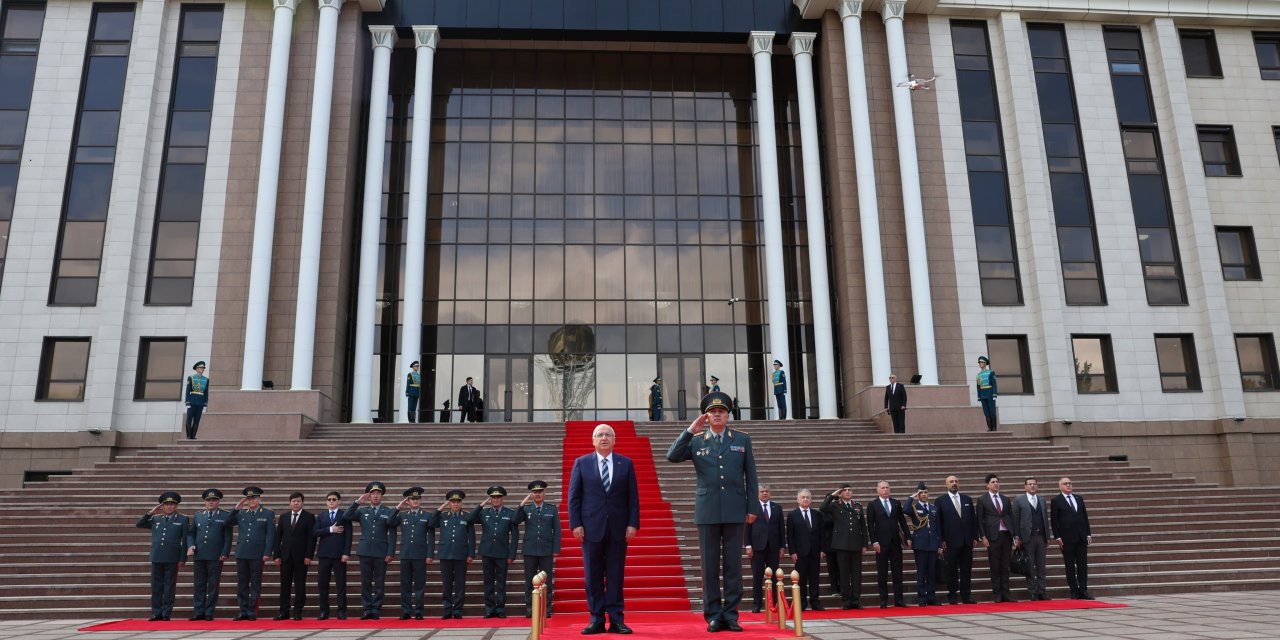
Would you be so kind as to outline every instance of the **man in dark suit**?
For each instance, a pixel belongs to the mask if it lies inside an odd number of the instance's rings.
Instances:
[[[771,501],[771,487],[766,483],[760,483],[758,491],[758,499],[762,514],[752,523],[747,525],[744,550],[750,560],[753,579],[753,612],[758,613],[767,605],[768,594],[763,594],[764,569],[775,570],[779,568],[779,554],[784,542],[785,532],[785,515],[778,503]]]
[[[975,501],[975,511],[983,545],[988,551],[993,597],[995,602],[1015,602],[1010,593],[1009,581],[1010,577],[1010,564],[1012,555],[1014,523],[1012,515],[1012,506],[1008,500],[999,493],[1000,481],[997,474],[987,474],[986,479],[987,491]]]
[[[872,547],[876,554],[877,576],[881,608],[888,608],[888,576],[892,568],[894,590],[894,605],[898,607],[906,607],[903,591],[903,547],[911,548],[906,519],[901,504],[890,496],[890,487],[888,481],[880,481],[877,485],[878,497],[870,502],[866,508],[869,538],[872,542]]]
[[[326,510],[316,518],[314,534],[318,541],[316,552],[318,563],[317,577],[319,600],[319,620],[329,619],[329,597],[331,582],[336,583],[337,619],[341,620],[346,619],[347,593],[347,564],[350,558],[352,543],[352,528],[346,525],[344,521],[345,511],[340,507],[341,495],[338,491],[330,491],[326,497]]]
[[[1052,534],[1063,555],[1067,581],[1072,597],[1076,599],[1093,600],[1087,589],[1088,580],[1087,575],[1088,547],[1091,543],[1091,530],[1085,504],[1081,497],[1073,493],[1072,480],[1068,477],[1064,477],[1059,480],[1060,495],[1054,497],[1050,503],[1050,514]]]
[[[971,595],[971,579],[974,548],[980,538],[972,497],[959,492],[958,476],[953,475],[946,478],[947,493],[939,497],[936,501],[948,587],[948,604],[976,604]]]
[[[595,451],[577,459],[571,472],[568,505],[569,524],[574,537],[582,543],[586,589],[591,621],[582,633],[587,635],[605,632],[605,614],[610,618],[610,633],[631,634],[632,630],[623,621],[623,582],[627,544],[638,532],[640,518],[638,488],[634,465],[630,459],[613,451],[616,439],[615,431],[608,424],[599,424],[591,434]]]
[[[904,386],[898,383],[896,375],[890,374],[889,379],[889,384],[885,387],[884,408],[888,410],[892,421],[893,432],[899,434],[905,433],[905,412],[907,405],[907,395]]]
[[[1027,554],[1029,572],[1026,578],[1030,600],[1048,600],[1046,589],[1046,548],[1050,533],[1048,507],[1047,503],[1037,495],[1038,485],[1036,478],[1026,478],[1024,485],[1026,493],[1013,498],[1014,538],[1015,548],[1021,546]]]
[[[703,586],[704,619],[708,622],[708,632],[742,630],[737,618],[743,589],[741,561],[744,527],[758,519],[759,503],[749,496],[758,494],[758,481],[751,439],[746,433],[728,430],[732,397],[722,392],[712,392],[703,397],[701,404],[702,413],[687,429],[683,430],[668,450],[667,458],[672,464],[692,460],[697,478],[694,520],[698,526]]]
[[[314,531],[316,524],[315,516],[308,511],[303,510],[304,494],[295,491],[289,497],[290,512],[280,514],[276,530],[276,541],[273,560],[280,569],[280,597],[279,612],[274,620],[284,620],[290,617],[291,593],[292,597],[292,620],[301,620],[306,598],[306,582],[308,569],[315,555],[316,541]]]
[[[812,494],[807,488],[797,493],[797,508],[788,514],[786,524],[784,550],[790,557],[799,576],[801,590],[800,605],[803,609],[820,608],[820,562],[824,554],[821,545],[821,535],[824,519],[820,511],[812,506]]]
[[[867,526],[863,506],[852,500],[853,492],[850,484],[845,484],[827,496],[821,507],[824,518],[831,523],[831,547],[836,554],[839,580],[839,589],[843,609],[861,609],[862,553],[867,544]]]
[[[458,401],[458,406],[461,413],[460,418],[460,422],[477,422],[476,410],[480,395],[479,391],[473,384],[473,377],[468,377],[465,384],[459,390]]]

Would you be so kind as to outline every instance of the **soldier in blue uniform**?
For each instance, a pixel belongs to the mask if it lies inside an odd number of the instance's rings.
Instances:
[[[516,524],[525,523],[525,533],[523,546],[526,617],[532,617],[532,584],[534,576],[541,570],[547,574],[545,607],[547,617],[552,616],[554,561],[561,551],[562,533],[557,506],[544,500],[548,484],[541,480],[534,480],[527,485],[530,493],[521,503],[517,511]]]
[[[782,370],[783,364],[778,360],[774,360],[773,363],[774,370],[771,375],[772,388],[775,396],[779,420],[788,419],[786,395],[787,391],[786,373]]]
[[[438,509],[431,523],[433,541],[435,531],[439,530],[440,542],[433,548],[433,556],[439,560],[441,569],[444,612],[441,619],[461,619],[465,589],[467,566],[473,562],[475,543],[474,529],[471,523],[471,512],[461,508],[466,493],[456,488],[446,494],[447,502]]]
[[[330,491],[326,496],[326,510],[317,515],[314,534],[318,540],[316,554],[318,560],[317,579],[319,606],[319,620],[326,620],[329,616],[329,596],[331,581],[336,585],[337,619],[346,620],[347,594],[347,569],[352,543],[352,527],[346,525],[345,511],[341,506],[342,495],[336,491]]]
[[[905,512],[911,536],[911,545],[915,558],[918,606],[940,605],[936,593],[936,577],[938,557],[942,541],[941,529],[936,505],[928,501],[928,485],[923,481],[918,483],[916,493],[906,501]]]
[[[978,366],[980,370],[976,377],[977,395],[983,410],[988,432],[993,432],[997,430],[997,415],[996,408],[997,386],[996,374],[990,368],[989,359],[984,355],[978,358]]]
[[[218,600],[223,564],[230,554],[232,539],[231,513],[219,507],[224,494],[215,487],[204,491],[202,495],[206,509],[196,512],[191,518],[191,524],[186,537],[186,545],[194,563],[193,608],[192,620],[213,620]]]
[[[693,461],[697,479],[694,520],[698,527],[704,591],[704,617],[708,623],[708,632],[743,630],[738,621],[738,609],[743,589],[742,566],[744,528],[761,514],[758,493],[758,481],[751,440],[747,434],[728,429],[732,398],[721,391],[705,395],[701,403],[702,414],[678,436],[669,449],[666,459],[674,463]],[[723,563],[723,593],[721,589],[721,567]]]
[[[423,620],[426,564],[431,562],[433,542],[430,528],[434,515],[421,508],[421,499],[425,489],[414,486],[403,492],[404,497],[393,517],[393,524],[400,532],[400,601],[402,610],[401,621],[412,617],[417,620]]]
[[[352,503],[343,518],[348,521],[359,521],[361,534],[356,553],[360,558],[362,613],[361,620],[378,619],[385,595],[385,582],[387,565],[394,557],[396,542],[396,530],[392,520],[395,510],[381,504],[386,489],[383,483],[375,481],[366,486],[365,493]]]
[[[513,510],[502,505],[507,492],[503,486],[490,486],[486,492],[489,496],[471,515],[471,523],[481,525],[481,535],[479,543],[479,554],[482,560],[483,580],[485,592],[485,618],[506,618],[505,607],[508,569],[516,557],[518,540],[517,513]]]
[[[661,382],[662,382],[661,376],[653,379],[653,385],[650,387],[648,399],[649,403],[649,414],[651,421],[661,421],[663,418],[663,403]]]
[[[174,606],[178,571],[185,562],[186,536],[190,524],[188,516],[175,512],[182,496],[172,491],[167,491],[160,496],[157,505],[138,520],[136,527],[151,530],[151,544],[149,558],[151,565],[151,614],[150,621],[168,621]]]
[[[203,375],[206,368],[204,360],[193,364],[193,369],[196,373],[187,377],[184,397],[186,407],[185,426],[186,439],[195,439],[202,413],[208,405],[209,389],[209,379]]]
[[[256,620],[259,601],[261,594],[263,564],[270,561],[274,549],[276,521],[274,512],[261,506],[260,500],[263,490],[253,485],[243,489],[243,497],[229,513],[229,522],[238,528],[236,543],[237,581],[237,596],[239,612],[234,621]]]
[[[707,393],[713,392],[717,392],[721,391],[719,384],[719,378],[713,375],[714,376],[710,376],[710,384],[707,388]]]
[[[408,422],[413,423],[418,422],[417,417],[417,410],[422,388],[422,378],[419,361],[415,361],[410,365],[411,371],[406,375],[405,388],[405,394],[407,397],[407,414]]]

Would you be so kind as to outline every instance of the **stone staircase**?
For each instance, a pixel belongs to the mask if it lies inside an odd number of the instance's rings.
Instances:
[[[547,499],[561,505],[564,426],[557,424],[460,424],[413,425],[319,425],[306,440],[273,443],[183,442],[142,451],[19,490],[0,491],[0,619],[33,619],[146,616],[149,600],[148,533],[133,526],[163,489],[182,492],[184,513],[200,509],[199,492],[210,486],[224,490],[229,508],[242,488],[252,483],[265,489],[265,504],[279,514],[293,490],[305,492],[309,510],[321,509],[326,491],[341,490],[348,505],[371,479],[389,486],[388,504],[396,504],[403,489],[416,484],[427,489],[426,506],[436,507],[450,488],[466,489],[469,509],[482,500],[485,486],[503,484],[513,505],[523,497],[525,484],[536,476],[552,483]],[[805,486],[821,496],[844,481],[854,484],[859,502],[872,496],[876,480],[888,479],[901,499],[922,479],[938,492],[946,474],[959,474],[964,492],[978,493],[984,473],[1000,472],[1012,496],[1026,475],[1037,475],[1048,494],[1060,475],[1070,475],[1088,502],[1096,540],[1091,552],[1091,590],[1101,595],[1271,588],[1280,583],[1280,506],[1255,489],[1210,486],[1010,434],[886,435],[868,422],[739,423],[755,440],[761,478],[773,484],[775,500],[790,510],[797,490]],[[701,596],[692,513],[694,485],[692,465],[665,463],[665,451],[684,424],[638,423],[638,435],[650,437],[664,497],[672,503],[691,609],[699,609]],[[510,571],[507,614],[523,614],[522,564],[519,558]],[[468,573],[467,616],[482,613],[481,573],[478,562]],[[273,614],[278,606],[278,572],[270,564],[265,571],[262,610]],[[233,615],[235,578],[233,564],[224,571],[220,616]],[[191,598],[189,566],[179,576],[176,617],[189,615]],[[1066,595],[1060,557],[1050,550],[1050,595]],[[976,552],[974,584],[978,599],[988,598],[985,553]],[[439,614],[439,574],[434,564],[428,572],[428,615]],[[398,565],[391,565],[385,614],[398,613]],[[864,557],[864,604],[875,603],[874,561]],[[349,569],[352,609],[358,609],[358,567]],[[907,594],[914,593],[913,561],[906,560]],[[306,614],[315,615],[313,572]],[[565,588],[556,597],[565,604],[580,596]]]

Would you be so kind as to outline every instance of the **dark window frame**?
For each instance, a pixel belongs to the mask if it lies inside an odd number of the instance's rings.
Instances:
[[[1266,392],[1280,390],[1280,380],[1277,375],[1278,369],[1274,338],[1272,333],[1237,333],[1234,337],[1241,377],[1242,389],[1245,393]],[[1264,369],[1259,371],[1245,370],[1240,345],[1241,339],[1252,340],[1257,340],[1261,353],[1258,354],[1263,362]],[[1245,384],[1247,376],[1264,376],[1269,379],[1269,383],[1264,386],[1251,387]]]
[[[1224,281],[1258,281],[1262,280],[1258,255],[1254,238],[1252,227],[1234,226],[1216,226],[1215,231]],[[1237,239],[1241,254],[1245,261],[1241,263],[1228,263],[1222,251],[1222,240],[1224,234],[1234,234]],[[1234,277],[1229,274],[1228,269],[1238,269],[1244,271],[1244,277]]]
[[[1076,382],[1076,394],[1081,395],[1115,394],[1119,392],[1115,366],[1114,352],[1110,334],[1072,334],[1070,338],[1072,342],[1073,360],[1075,370],[1074,374]],[[1105,371],[1101,375],[1089,373],[1082,373],[1075,346],[1076,340],[1098,340]],[[1103,382],[1103,388],[1098,390],[1082,390],[1082,385],[1089,384],[1100,378]]]
[[[27,125],[29,116],[31,95],[34,89],[34,78],[32,88],[26,93],[25,100],[26,105],[21,109],[6,109],[7,112],[22,112],[20,139],[17,145],[6,145],[0,148],[5,154],[12,156],[12,160],[3,163],[12,167],[13,193],[14,201],[0,203],[0,266],[0,286],[2,286],[7,258],[7,246],[9,238],[12,234],[12,214],[17,195],[17,186],[21,171],[21,158],[25,143]],[[40,19],[42,29],[47,7],[44,1],[13,0],[0,5],[0,60],[9,57],[29,57],[37,59],[42,40],[42,33],[35,38],[7,38],[3,36],[12,11],[16,9],[28,11],[39,10],[41,14]]]
[[[1214,30],[1210,29],[1182,28],[1178,30],[1184,61],[1184,66],[1187,78],[1216,78],[1220,79],[1224,77]],[[1205,43],[1206,59],[1203,66],[1207,68],[1208,73],[1191,73],[1191,65],[1187,64],[1188,57],[1187,44],[1188,40],[1197,40]]]
[[[1014,342],[1017,349],[1020,369],[1016,377],[1021,381],[1023,391],[1019,392],[1011,392],[1006,389],[1000,389],[1000,395],[1027,396],[1035,395],[1029,352],[1027,334],[991,334],[984,336],[987,343],[987,353],[993,353],[997,350],[991,348],[992,340]],[[1013,376],[1005,368],[997,372],[998,378],[1006,379]]]
[[[1232,125],[1197,125],[1198,142],[1201,150],[1203,169],[1206,177],[1239,177],[1243,176],[1240,158],[1234,136],[1234,130]],[[1217,161],[1211,162],[1205,157],[1204,148],[1206,144],[1214,144],[1221,145],[1221,151],[1226,161]]]
[[[185,379],[184,365],[186,352],[186,337],[142,337],[139,342],[139,348],[134,387],[134,400],[139,402],[182,401],[183,385]],[[147,374],[151,357],[151,346],[158,343],[179,343],[183,345],[183,354],[179,358],[178,374],[176,378],[148,378]],[[162,398],[158,397],[147,397],[146,393],[148,384],[162,384],[172,382],[177,393],[171,397]]]
[[[1277,159],[1280,160],[1280,126],[1276,126],[1272,126],[1273,135],[1277,152]]]
[[[1256,58],[1259,66],[1261,80],[1280,80],[1280,66],[1272,67],[1264,67],[1262,64],[1262,58],[1256,54],[1261,47],[1272,47],[1275,51],[1275,57],[1280,60],[1280,32],[1273,32],[1256,31],[1252,32]]]
[[[92,339],[88,337],[74,337],[46,336],[43,342],[36,391],[35,402],[84,402],[87,390],[87,374],[92,355]],[[58,345],[64,343],[86,344],[85,363],[85,368],[80,378],[51,379],[54,355]],[[49,393],[50,384],[80,384],[80,394],[78,398],[72,399],[50,398]]]
[[[1158,334],[1154,335],[1157,357],[1157,366],[1161,381],[1162,393],[1187,393],[1202,392],[1202,386],[1193,334]],[[1181,372],[1167,372],[1163,370],[1159,357],[1159,346],[1161,340],[1176,340],[1180,340],[1180,346],[1183,358],[1182,364],[1185,370]],[[1182,378],[1186,383],[1186,388],[1168,388],[1165,384],[1166,378]]]

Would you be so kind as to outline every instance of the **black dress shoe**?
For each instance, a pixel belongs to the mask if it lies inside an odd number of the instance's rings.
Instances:
[[[256,621],[257,617],[256,615],[247,615],[245,618],[246,621]]]
[[[504,619],[508,617],[507,616],[504,612],[500,612],[496,614],[496,617],[500,619]]]
[[[606,629],[602,622],[592,622],[582,630],[581,635],[591,635],[605,633]]]
[[[1092,595],[1086,592],[1086,593],[1082,594],[1080,599],[1085,600],[1096,600],[1096,598]]]
[[[411,618],[411,614],[407,613],[402,613],[399,617],[400,620],[408,620]]]
[[[247,620],[250,618],[248,616],[242,613],[234,617],[232,621],[242,621]]]
[[[317,618],[317,620],[321,620],[321,621],[329,619],[329,615],[326,611],[325,613],[321,613]]]
[[[723,622],[723,629],[733,632],[742,632],[743,629],[738,622],[734,621],[729,621],[727,620]]]
[[[370,615],[370,619],[375,620],[379,620],[380,618],[380,614],[376,613],[371,613]]]
[[[373,614],[369,612],[365,612],[361,615],[360,619],[363,620],[368,620],[373,619]]]
[[[200,621],[204,619],[202,615],[194,615],[189,618],[189,621]]]
[[[895,607],[905,607],[907,606],[905,602],[905,601],[900,600],[896,600],[894,604]]]
[[[483,617],[486,619],[494,618],[498,615],[497,614],[492,612],[486,612]]]
[[[336,618],[339,620],[343,620],[347,619],[347,615],[344,611],[340,611],[336,614]]]
[[[881,603],[880,606],[881,609],[887,609],[889,605],[886,603]]]
[[[1006,596],[1004,600],[1005,602],[1012,603],[1018,602],[1018,600],[1014,598]]]
[[[423,620],[424,618],[424,614],[420,613],[418,613],[414,615],[414,619],[417,620]]]
[[[963,604],[970,605],[978,604],[976,600],[970,599],[966,599],[962,601]]]
[[[759,613],[763,610],[761,605],[754,605],[752,609],[753,614],[754,613]]]
[[[612,622],[608,629],[608,633],[619,634],[632,634],[633,630],[622,622]]]
[[[721,621],[717,619],[718,620],[713,620],[708,623],[707,632],[710,633],[718,632],[722,630],[722,626]]]
[[[441,619],[446,619],[444,620],[450,619],[452,618],[452,614],[447,612],[441,616]]]
[[[825,607],[819,603],[814,603],[810,608],[814,611],[825,611]]]
[[[278,614],[272,618],[272,620],[277,621],[281,621],[289,619],[289,616],[286,614],[280,613],[282,614]]]
[[[166,615],[162,616],[161,617],[161,621],[170,621],[170,616]]]
[[[463,615],[459,612],[455,612],[453,613],[452,614],[452,618],[455,619],[462,619]]]
[[[292,620],[299,621],[303,620],[302,619],[302,615],[300,613],[296,613],[292,615]]]
[[[157,615],[153,615],[147,620],[150,622],[161,621],[162,617],[163,616]]]

